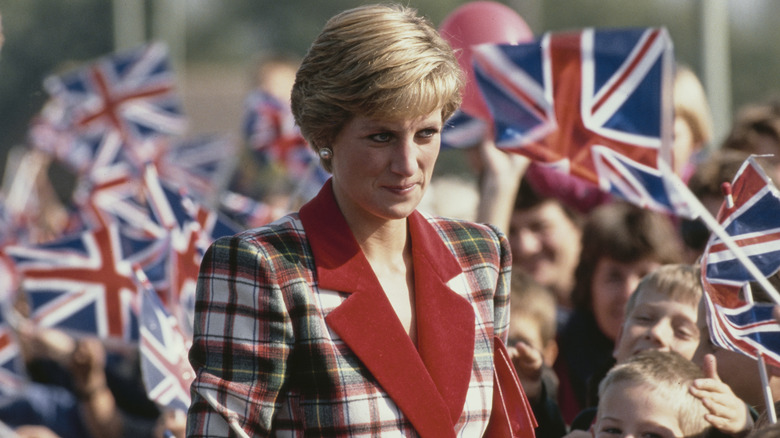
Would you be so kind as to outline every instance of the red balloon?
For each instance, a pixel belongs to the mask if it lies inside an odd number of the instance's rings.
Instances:
[[[459,63],[466,77],[466,82],[463,94],[461,110],[472,116],[487,120],[491,119],[489,111],[478,89],[472,66],[472,46],[485,43],[506,44],[517,44],[533,40],[533,33],[524,20],[511,8],[503,4],[491,1],[475,1],[463,5],[457,8],[444,19],[440,25],[439,32],[450,44],[456,51]]]

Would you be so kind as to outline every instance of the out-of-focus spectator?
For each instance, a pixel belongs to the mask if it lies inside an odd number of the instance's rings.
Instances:
[[[589,215],[582,231],[582,248],[575,274],[576,280],[572,295],[574,311],[559,336],[560,354],[555,368],[561,381],[559,399],[564,418],[569,422],[586,405],[587,383],[593,374],[611,360],[615,342],[624,318],[626,303],[642,277],[663,264],[681,262],[681,247],[669,217],[622,201],[615,201],[596,208]]]
[[[675,114],[674,121],[673,166],[675,171],[684,181],[688,180],[712,139],[712,116],[708,100],[703,87],[697,76],[688,66],[678,65],[675,73],[673,98]]]
[[[749,154],[769,155],[763,158],[773,170],[769,174],[770,178],[777,184],[780,179],[780,99],[775,98],[766,101],[753,103],[746,105],[739,110],[735,118],[730,131],[722,146],[723,149],[732,149],[742,151]]]

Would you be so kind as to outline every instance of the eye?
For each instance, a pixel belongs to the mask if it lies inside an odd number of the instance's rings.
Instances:
[[[417,133],[417,137],[424,140],[429,140],[434,138],[439,132],[439,130],[434,128],[427,128],[422,130]]]
[[[368,138],[375,142],[381,143],[385,143],[388,142],[392,139],[392,135],[388,132],[381,132],[379,133],[373,134],[368,136]]]
[[[622,431],[620,428],[616,427],[602,427],[599,431],[598,435],[622,435]]]
[[[647,314],[641,313],[640,314],[636,314],[631,318],[638,323],[643,324],[648,324],[653,322],[654,318]]]
[[[663,438],[663,435],[658,433],[652,432],[645,432],[640,435],[643,438]]]
[[[687,326],[683,326],[676,329],[675,333],[678,338],[687,340],[690,339],[698,338],[699,334],[697,329]]]
[[[533,232],[539,234],[545,234],[552,230],[552,224],[546,221],[541,220],[533,222],[529,225],[529,229]]]

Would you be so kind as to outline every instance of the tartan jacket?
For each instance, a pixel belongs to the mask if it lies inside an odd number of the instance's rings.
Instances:
[[[430,217],[416,211],[408,218],[413,253],[417,348],[406,333],[339,210],[329,181],[317,196],[299,211],[268,225],[215,241],[202,260],[197,288],[195,331],[189,358],[196,372],[187,424],[188,437],[257,436],[364,436],[481,437],[490,416],[493,385],[493,335],[507,341],[510,252],[506,238],[495,227],[462,221]]]

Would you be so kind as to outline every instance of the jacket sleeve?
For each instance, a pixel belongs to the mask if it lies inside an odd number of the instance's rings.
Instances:
[[[494,296],[494,334],[500,337],[505,344],[508,340],[509,318],[509,307],[511,268],[512,264],[511,251],[508,240],[504,234],[495,226],[489,225],[491,229],[495,232],[497,236],[499,255],[499,273]]]
[[[292,325],[282,292],[276,283],[270,255],[246,237],[235,236],[220,239],[213,243],[202,260],[197,286],[193,344],[188,355],[196,376],[191,388],[192,402],[188,413],[187,437],[267,436],[271,433],[281,391],[287,376],[287,362],[293,343]]]

